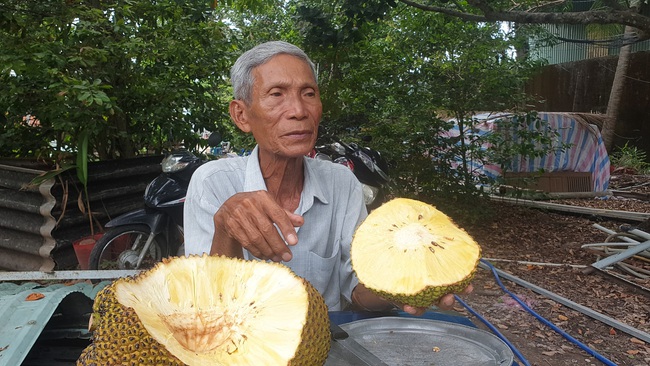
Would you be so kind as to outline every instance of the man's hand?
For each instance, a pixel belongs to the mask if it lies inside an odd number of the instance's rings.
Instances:
[[[264,260],[270,259],[277,262],[291,260],[292,254],[288,246],[296,245],[298,241],[295,227],[300,227],[305,222],[303,218],[284,209],[265,191],[237,193],[224,202],[213,218],[215,229],[212,245],[211,254],[225,255],[233,257],[243,257],[242,248],[246,249],[254,256]],[[283,235],[278,234],[278,228]]]

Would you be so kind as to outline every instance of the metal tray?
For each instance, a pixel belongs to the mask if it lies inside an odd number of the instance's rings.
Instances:
[[[377,318],[360,320],[340,325],[345,330],[359,343],[386,363],[390,365],[401,366],[509,366],[514,363],[514,355],[508,346],[500,339],[491,333],[476,328],[449,322],[418,318],[390,317]],[[359,365],[358,361],[344,360],[343,355],[334,342],[326,366],[336,366]]]

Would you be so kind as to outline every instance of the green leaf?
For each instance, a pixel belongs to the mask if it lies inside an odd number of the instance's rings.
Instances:
[[[76,167],[76,165],[66,165],[53,170],[48,171],[38,176],[33,179],[22,188],[25,189],[29,189],[37,187],[46,181],[54,178],[58,176],[62,173],[68,170],[72,169]]]

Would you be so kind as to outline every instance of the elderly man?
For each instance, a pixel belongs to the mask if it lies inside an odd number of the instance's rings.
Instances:
[[[252,133],[257,143],[250,156],[217,160],[203,165],[193,174],[185,204],[185,254],[223,255],[248,259],[282,261],[298,275],[310,281],[323,296],[330,311],[341,310],[348,302],[368,310],[386,310],[396,305],[375,295],[359,283],[352,270],[350,260],[350,244],[355,230],[367,215],[360,184],[349,169],[341,165],[305,157],[315,145],[322,109],[315,67],[306,54],[300,48],[285,42],[274,41],[259,45],[240,56],[230,72],[235,97],[228,107],[232,120],[244,133]],[[453,296],[449,295],[440,300],[444,308],[453,305]],[[401,306],[408,313],[421,314],[426,309]]]

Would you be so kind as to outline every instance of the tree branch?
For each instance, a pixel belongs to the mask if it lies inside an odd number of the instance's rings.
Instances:
[[[398,0],[405,4],[422,10],[440,13],[468,21],[507,21],[526,24],[619,24],[633,27],[641,31],[640,37],[644,39],[650,35],[650,17],[640,14],[634,9],[627,9],[620,6],[612,7],[608,10],[593,10],[578,12],[538,12],[495,10],[488,5],[486,0],[469,0],[468,3],[483,14],[476,14],[459,11],[443,7],[423,5],[410,0]]]
[[[485,14],[485,18],[492,21],[510,21],[531,24],[617,24],[628,25],[650,33],[650,18],[631,11],[613,11],[593,11],[562,13],[550,13],[546,12],[532,13],[520,11],[500,12]]]

